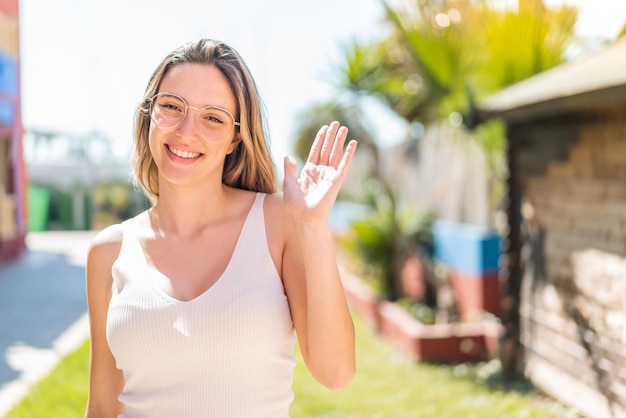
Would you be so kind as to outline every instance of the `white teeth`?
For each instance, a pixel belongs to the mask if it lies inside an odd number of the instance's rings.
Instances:
[[[201,154],[199,153],[194,153],[177,149],[171,146],[168,146],[168,148],[173,154],[182,158],[188,159],[192,159],[197,157]]]

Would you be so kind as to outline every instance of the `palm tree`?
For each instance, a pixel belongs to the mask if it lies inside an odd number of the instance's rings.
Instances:
[[[341,114],[347,119],[354,116],[354,125],[366,127],[358,102],[364,97],[374,97],[407,121],[408,125],[417,121],[427,126],[446,120],[452,112],[463,115],[465,126],[473,126],[473,114],[477,102],[489,94],[554,66],[564,61],[566,48],[573,36],[577,13],[576,7],[565,5],[549,9],[539,0],[518,0],[518,8],[505,9],[494,7],[502,3],[497,1],[445,0],[412,0],[393,7],[387,0],[382,0],[388,23],[394,28],[388,37],[377,43],[365,45],[355,43],[346,50],[345,61],[338,67],[334,82],[339,99],[316,110],[343,112],[357,110],[352,116]],[[467,139],[474,138],[483,146],[491,172],[491,206],[494,210],[502,200],[506,175],[504,130],[495,122],[476,128],[475,132],[462,130]],[[511,294],[506,296],[513,302],[504,307],[503,317],[506,321],[508,346],[517,347],[519,340],[516,321],[519,304],[519,293],[514,285],[509,287]],[[505,353],[504,365],[514,365],[518,350],[514,349]],[[392,202],[398,201],[390,187],[382,187]],[[385,186],[385,180],[378,165],[372,171]]]

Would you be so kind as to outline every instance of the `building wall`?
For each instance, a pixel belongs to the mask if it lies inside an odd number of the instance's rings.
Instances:
[[[18,0],[0,0],[0,260],[16,256],[24,247],[24,238],[27,231],[26,212],[26,184],[24,163],[22,155],[22,133],[19,70],[19,33]]]
[[[522,173],[522,231],[524,239],[520,256],[522,269],[521,331],[524,371],[534,385],[589,417],[626,417],[626,306],[624,299],[626,287],[626,126],[623,122],[589,122],[562,125],[550,139],[550,129],[536,129],[533,142],[521,147],[518,164]]]

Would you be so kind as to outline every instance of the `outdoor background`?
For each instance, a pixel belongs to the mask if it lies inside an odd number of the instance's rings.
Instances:
[[[47,278],[74,276],[71,304],[84,316],[84,254],[74,255],[75,249],[86,250],[89,236],[102,227],[134,215],[148,203],[130,184],[129,156],[134,112],[151,72],[168,52],[189,40],[204,37],[222,39],[239,50],[255,76],[266,105],[275,160],[287,153],[302,156],[311,127],[330,122],[316,116],[337,117],[351,126],[352,137],[361,141],[360,151],[343,191],[349,190],[346,201],[369,207],[365,217],[349,225],[346,236],[338,235],[341,266],[359,278],[376,296],[371,300],[396,302],[424,325],[458,325],[459,314],[452,311],[455,296],[439,299],[450,292],[446,270],[431,257],[432,242],[421,241],[422,232],[432,233],[432,217],[420,210],[432,203],[440,220],[495,227],[488,237],[494,245],[494,283],[498,281],[499,243],[504,209],[502,202],[507,179],[503,136],[491,143],[464,130],[464,109],[450,107],[465,91],[451,89],[442,101],[434,82],[430,103],[420,110],[420,83],[438,70],[461,79],[471,76],[456,65],[465,52],[478,50],[476,42],[445,51],[445,41],[414,49],[430,62],[419,79],[410,65],[389,78],[389,102],[415,101],[409,111],[397,117],[375,100],[348,102],[347,110],[364,110],[366,125],[353,124],[349,112],[335,114],[315,105],[340,102],[342,93],[361,100],[368,93],[379,94],[376,76],[368,87],[369,69],[391,68],[400,61],[390,53],[386,68],[373,49],[352,51],[355,43],[380,42],[399,32],[384,15],[382,0],[319,1],[311,4],[283,1],[251,2],[113,0],[109,2],[22,0],[20,4],[21,84],[25,159],[28,173],[29,229],[26,254],[0,271],[0,305],[11,315],[4,329],[42,333],[25,322],[54,322],[61,331],[70,325],[41,310],[53,306],[68,314],[45,284],[69,295],[69,290]],[[520,379],[496,380],[502,369],[496,359],[478,364],[441,365],[437,359],[412,362],[384,343],[382,328],[372,329],[365,316],[356,315],[360,371],[353,385],[336,397],[320,390],[300,364],[294,385],[297,402],[293,405],[294,416],[412,417],[417,409],[427,417],[464,416],[470,410],[479,418],[577,416],[574,410],[544,408],[545,399]],[[575,61],[609,45],[625,29],[626,3],[607,0],[543,0],[546,7],[567,4],[579,7],[573,40],[557,61],[536,59],[534,69],[507,82],[512,83],[563,60]],[[23,388],[26,396],[10,417],[45,416],[51,405],[75,405],[64,416],[82,416],[86,394],[88,346],[84,344],[78,352],[62,351],[60,367],[40,384]],[[478,46],[489,45],[495,61],[524,71],[524,47],[550,45],[548,40],[536,37],[532,26],[518,19]],[[7,340],[6,365],[0,363],[0,377],[28,376],[25,371],[47,352],[53,335],[48,331],[46,343],[25,338]],[[337,77],[349,59],[357,67],[355,76],[337,90]],[[424,26],[432,28],[436,42],[442,40],[438,18],[450,15],[449,11],[430,16]],[[497,316],[481,310],[468,320],[498,324]],[[485,0],[492,8],[511,10],[518,1]],[[45,303],[32,298],[39,310],[26,303],[32,289],[44,290]],[[539,19],[550,31],[560,26],[553,14]],[[488,26],[483,14],[471,30],[474,35]],[[484,79],[499,83],[496,73],[487,73]],[[85,341],[86,319],[78,319]],[[0,401],[10,390],[0,389]],[[451,241],[456,254],[459,243]],[[486,267],[480,276],[487,281]]]
[[[379,39],[387,33],[387,27],[382,23],[383,9],[379,0],[320,0],[312,3],[283,0],[194,1],[134,0],[85,1],[80,0],[20,0],[23,123],[25,128],[78,132],[99,130],[113,140],[115,155],[125,160],[132,141],[132,118],[151,72],[164,56],[180,44],[199,37],[217,38],[230,43],[243,55],[256,79],[267,108],[275,158],[280,162],[284,153],[291,153],[295,115],[310,104],[327,98],[332,92],[327,76],[341,49],[353,39]],[[626,15],[626,2],[610,0],[545,0],[546,6],[566,3],[578,6],[580,11],[576,32],[589,38],[613,39],[619,31]],[[376,136],[387,146],[402,139],[403,132],[392,117],[386,117],[376,127]],[[504,7],[514,2],[506,0],[493,0],[489,2]]]

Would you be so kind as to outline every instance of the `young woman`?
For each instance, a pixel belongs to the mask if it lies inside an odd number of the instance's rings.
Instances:
[[[357,146],[353,140],[343,150],[348,130],[335,122],[321,128],[299,176],[294,159],[285,157],[283,191],[278,194],[275,170],[268,147],[260,99],[253,79],[241,57],[228,44],[204,39],[183,45],[168,55],[153,73],[136,117],[133,167],[137,181],[151,201],[153,207],[131,219],[102,230],[91,243],[87,263],[87,291],[91,330],[90,386],[86,417],[203,417],[287,417],[292,397],[295,336],[307,367],[318,381],[335,391],[348,384],[355,372],[354,329],[339,276],[333,245],[333,238],[327,219]]]

